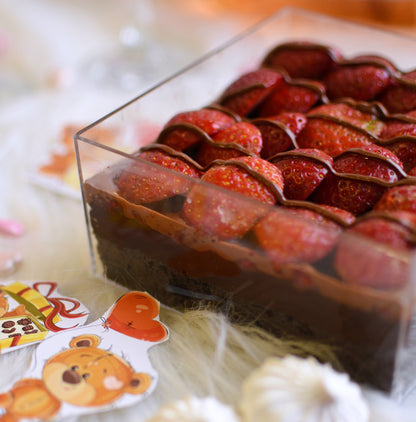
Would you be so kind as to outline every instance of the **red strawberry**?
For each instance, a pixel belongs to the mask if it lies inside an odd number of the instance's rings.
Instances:
[[[295,138],[305,126],[307,121],[306,117],[300,113],[284,112],[275,116],[271,116],[267,119],[263,118],[252,119],[252,123],[256,125],[261,132],[263,140],[263,148],[260,155],[264,158],[268,158],[276,154],[297,146]]]
[[[221,239],[229,239],[241,237],[249,231],[259,218],[269,211],[262,204],[276,205],[278,191],[283,191],[283,178],[279,169],[270,163],[258,157],[239,157],[226,164],[213,166],[205,173],[201,180],[208,183],[194,185],[186,198],[183,208],[183,215],[188,223],[204,233],[215,236]],[[275,186],[277,193],[267,184],[262,181],[263,178]],[[218,188],[223,188],[232,192],[227,192]],[[252,201],[242,197],[241,194],[252,200]],[[241,195],[233,195],[237,192]]]
[[[305,114],[294,112],[283,112],[275,116],[269,117],[279,121],[285,124],[291,131],[296,137],[305,126],[307,121]]]
[[[405,113],[410,111],[416,109],[416,70],[403,74],[401,78],[394,81],[386,90],[382,92],[378,99],[387,109],[391,113]]]
[[[332,157],[319,150],[313,149],[295,149],[288,152],[279,154],[272,158],[271,162],[281,170],[284,178],[284,195],[286,199],[305,200],[310,195],[326,176],[333,163]]]
[[[253,124],[246,122],[239,122],[230,126],[213,136],[212,141],[214,142],[203,142],[199,151],[197,160],[201,165],[206,166],[216,159],[220,159],[225,160],[249,154],[259,155],[262,148],[262,136],[260,130]],[[227,146],[235,146],[232,148],[227,148]]]
[[[416,167],[414,167],[408,172],[408,176],[416,177]]]
[[[399,158],[402,163],[405,172],[409,172],[412,168],[416,166],[416,137],[414,138],[398,138],[382,144],[387,148],[394,154]]]
[[[260,245],[271,259],[275,268],[279,270],[282,264],[293,263],[315,262],[323,258],[333,249],[341,231],[341,227],[335,222],[312,210],[300,208],[278,207],[261,220],[254,228],[254,232]]]
[[[409,118],[398,118],[392,119],[387,121],[384,129],[380,136],[381,138],[385,139],[389,139],[394,137],[403,136],[416,136],[416,119]]]
[[[416,219],[416,214],[403,212],[377,213],[370,212],[364,219],[357,220],[357,223],[347,230],[340,238],[336,252],[334,265],[341,277],[346,283],[386,290],[394,289],[402,287],[406,284],[408,275],[408,253],[414,246]]]
[[[369,132],[376,136],[380,135],[384,129],[385,126],[383,122],[374,115],[370,113],[364,112],[345,103],[330,103],[318,106],[309,111],[308,115],[323,114],[328,115],[349,123],[353,125]]]
[[[273,91],[264,101],[256,112],[256,115],[263,117],[273,116],[282,112],[297,112],[304,113],[309,110],[323,98],[325,90],[325,88],[320,82],[285,82],[276,87]]]
[[[340,225],[344,227],[346,227],[350,226],[356,221],[356,217],[352,214],[347,211],[340,208],[327,205],[323,204],[318,205],[321,215],[322,213],[325,217],[325,213],[328,212],[330,213],[331,217],[330,219],[336,221]]]
[[[140,159],[159,165],[157,166],[145,164],[136,160],[132,160],[128,166],[124,167],[116,178],[115,182],[118,188],[119,195],[131,202],[137,204],[154,202],[177,195],[186,193],[191,188],[192,182],[183,176],[184,175],[194,178],[200,178],[200,171],[190,163],[186,162],[184,159],[167,153],[161,150],[151,150],[141,152],[136,156]],[[181,174],[176,177],[172,170]],[[158,166],[171,170],[166,172]]]
[[[385,211],[403,211],[416,212],[416,185],[408,185],[405,184],[401,185],[392,187],[385,192],[374,207],[374,210]]]
[[[169,146],[179,151],[183,151],[201,141],[204,136],[201,131],[210,136],[212,136],[227,127],[235,123],[235,119],[229,115],[218,110],[206,108],[204,109],[179,113],[169,120],[165,126],[163,131],[159,137],[158,142]],[[175,125],[181,125],[179,128]]]
[[[324,80],[327,90],[327,94],[330,99],[344,98],[345,97],[366,101],[374,99],[377,95],[391,83],[391,78],[389,70],[384,66],[377,64],[367,64],[358,58],[356,62],[352,61],[339,66],[329,72],[326,76]]]
[[[334,164],[334,169],[340,173],[359,174],[378,178],[390,183],[394,183],[402,177],[403,165],[396,155],[387,149],[377,145],[373,144],[345,152],[340,156],[336,157]]]
[[[341,54],[335,49],[320,45],[304,42],[283,43],[270,51],[262,63],[266,66],[273,68],[284,68],[292,78],[298,78],[317,79],[324,75],[333,66],[334,62],[341,58]]]
[[[407,116],[411,118],[416,119],[416,109],[414,110],[412,110],[404,114]]]
[[[369,145],[369,146],[344,152],[343,154],[335,158],[333,168],[337,173],[329,173],[325,179],[314,192],[313,198],[316,202],[335,206],[347,210],[353,214],[358,215],[372,208],[386,190],[386,183],[395,183],[403,176],[401,163],[390,151],[376,145]],[[366,179],[369,177],[373,179]]]
[[[386,140],[383,145],[390,150],[402,161],[405,171],[409,172],[412,168],[416,166],[416,120],[409,115],[409,117],[391,119],[387,120],[385,128],[381,135],[382,138]]]
[[[298,145],[302,148],[313,148],[320,149],[329,155],[335,157],[348,149],[361,147],[372,144],[374,139],[370,135],[359,129],[345,122],[341,122],[330,116],[323,116],[319,117],[310,115],[308,118],[308,122],[297,138]]]
[[[219,101],[221,105],[233,111],[242,116],[248,115],[271,91],[275,87],[283,82],[283,76],[279,73],[269,69],[262,68],[243,75],[231,84],[223,93]]]

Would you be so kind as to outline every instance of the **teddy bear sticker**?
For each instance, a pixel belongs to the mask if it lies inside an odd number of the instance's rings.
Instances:
[[[49,337],[40,344],[33,357],[31,367],[23,379],[19,380],[6,392],[0,395],[0,421],[39,420],[46,420],[97,412],[132,405],[154,390],[158,376],[150,362],[148,355],[149,348],[166,340],[169,336],[168,329],[159,320],[159,303],[145,292],[129,292],[120,298],[103,317],[88,325],[60,332]]]

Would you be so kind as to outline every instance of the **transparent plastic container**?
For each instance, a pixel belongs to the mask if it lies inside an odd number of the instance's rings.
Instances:
[[[254,322],[276,335],[317,341],[332,346],[342,368],[357,381],[387,392],[397,398],[403,398],[413,386],[416,373],[414,321],[415,277],[412,254],[398,253],[357,236],[350,239],[357,254],[383,262],[394,275],[395,258],[405,265],[406,282],[398,288],[387,290],[352,285],[343,281],[334,268],[332,251],[312,263],[298,260],[277,265],[258,243],[250,231],[240,239],[222,240],[189,225],[183,217],[182,210],[189,191],[197,185],[205,187],[204,193],[215,199],[226,197],[234,206],[231,215],[224,215],[224,219],[239,219],[238,209],[248,215],[253,209],[258,218],[272,211],[288,215],[294,225],[305,223],[290,215],[285,207],[270,207],[131,156],[141,147],[153,142],[164,125],[174,115],[183,111],[199,109],[213,102],[231,82],[243,73],[256,68],[271,49],[284,41],[305,40],[338,47],[345,56],[370,53],[387,57],[401,70],[411,69],[416,40],[341,20],[295,9],[283,9],[156,86],[78,132],[75,137],[75,143],[94,273],[133,289],[148,291],[164,304],[182,309],[204,303],[240,322]],[[133,204],[119,194],[115,181],[122,170],[131,163],[138,178],[154,175],[155,182],[181,186],[182,191],[171,198],[150,204]],[[118,147],[111,146],[99,135],[114,130],[118,135]],[[319,227],[320,236],[331,235],[332,227]]]

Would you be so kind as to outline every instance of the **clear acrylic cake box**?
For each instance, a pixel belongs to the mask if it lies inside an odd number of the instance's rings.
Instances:
[[[416,276],[414,272],[413,257],[400,254],[399,260],[408,262],[408,281],[401,289],[385,290],[351,285],[342,281],[333,268],[331,253],[316,264],[297,262],[276,268],[251,235],[229,241],[202,234],[184,221],[180,214],[185,194],[154,204],[133,204],[119,195],[114,180],[120,170],[133,161],[141,175],[157,171],[157,180],[182,180],[189,187],[200,182],[145,161],[132,158],[131,154],[156,139],[158,133],[169,119],[179,112],[199,109],[213,102],[230,83],[242,74],[256,68],[270,49],[284,41],[305,40],[338,47],[345,57],[361,54],[375,54],[389,58],[400,70],[408,70],[415,65],[416,40],[398,35],[317,14],[289,8],[284,9],[208,54],[158,85],[78,132],[74,137],[93,265],[96,274],[132,289],[148,291],[165,305],[185,309],[202,303],[227,314],[233,320],[250,323],[254,321],[277,336],[316,341],[333,348],[341,369],[346,371],[357,381],[401,398],[410,391],[416,378],[415,328],[413,320]],[[357,253],[378,255],[383,263],[398,253],[356,237],[354,243]],[[272,209],[236,194],[227,193],[238,209],[263,208],[264,213]],[[213,197],[224,195],[222,188],[207,186]],[[277,207],[284,213],[284,207]]]

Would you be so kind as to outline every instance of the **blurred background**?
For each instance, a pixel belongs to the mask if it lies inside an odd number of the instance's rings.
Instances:
[[[73,87],[111,86],[117,90],[134,92],[148,86],[181,67],[251,24],[283,7],[296,7],[379,26],[412,35],[416,35],[416,0],[197,0],[91,0],[87,2],[79,0],[36,0],[20,0],[16,2],[0,0],[0,101],[37,89],[59,89]]]
[[[334,0],[258,0],[254,2],[247,0],[211,0],[211,7],[218,7],[224,9],[234,10],[239,13],[249,15],[256,13],[266,14],[271,13],[279,8],[287,6],[304,8],[308,10],[324,13],[334,16],[352,19],[362,22],[369,22],[384,25],[400,27],[404,31],[408,30],[412,31],[416,22],[416,2],[413,0],[346,0],[342,1]]]

